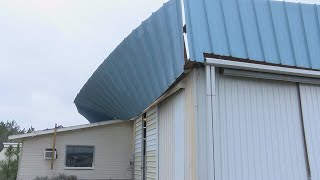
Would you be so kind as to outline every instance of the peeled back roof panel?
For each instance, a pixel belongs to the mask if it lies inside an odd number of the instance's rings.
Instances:
[[[183,40],[182,26],[181,7],[179,0],[172,0],[168,2],[145,21],[126,38],[121,43],[106,59],[93,74],[81,90],[75,99],[75,103],[79,112],[91,122],[104,121],[114,119],[129,119],[134,118],[164,93],[175,81],[183,72],[184,59]]]
[[[211,53],[217,55],[228,56],[245,59],[289,66],[319,70],[320,68],[320,28],[319,24],[320,14],[320,5],[292,2],[265,0],[184,0],[186,15],[188,41],[190,52],[189,52],[191,60],[202,62],[204,61],[203,53]]]

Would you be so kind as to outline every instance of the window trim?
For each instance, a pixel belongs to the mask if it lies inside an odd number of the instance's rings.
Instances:
[[[65,152],[64,165],[64,169],[67,170],[94,170],[95,168],[95,156],[96,150],[95,145],[74,145],[69,144],[65,145]],[[68,146],[72,146],[85,147],[93,147],[93,158],[92,167],[68,167],[66,166],[67,156],[67,148]]]

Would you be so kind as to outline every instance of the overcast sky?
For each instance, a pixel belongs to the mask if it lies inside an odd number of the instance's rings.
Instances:
[[[167,0],[18,0],[0,0],[0,121],[15,120],[23,127],[33,126],[38,130],[53,127],[55,123],[66,126],[88,123],[77,111],[73,101],[79,91],[94,71],[121,41],[144,20],[160,7]]]

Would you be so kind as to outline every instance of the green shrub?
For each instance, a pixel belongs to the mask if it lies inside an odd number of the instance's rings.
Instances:
[[[43,177],[37,177],[33,180],[77,180],[77,177],[72,175],[59,174],[58,176],[55,176],[51,178],[47,177],[49,176]]]
[[[49,180],[48,176],[44,177],[37,177],[33,180]]]

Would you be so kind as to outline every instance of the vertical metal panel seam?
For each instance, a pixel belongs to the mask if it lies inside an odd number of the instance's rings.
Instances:
[[[269,3],[272,3],[268,0],[268,9],[271,16],[270,15],[271,24],[272,22],[273,37],[275,41],[275,44],[277,52],[277,56],[280,64],[282,64],[282,60],[280,54],[280,50],[278,40],[276,34],[275,26],[274,21],[274,17],[272,16],[274,16],[271,10],[271,4]],[[266,60],[265,61],[266,63]]]
[[[177,17],[177,21],[179,25],[180,28],[179,31],[181,34],[179,36],[179,40],[181,44],[182,42],[182,46],[180,46],[180,48],[179,52],[183,54],[180,55],[184,55],[184,48],[185,44],[184,43],[183,26],[184,26],[183,21],[183,17],[185,17],[185,15],[183,15],[183,9],[182,11],[183,6],[182,1],[184,0],[176,0],[176,8],[178,13]],[[180,61],[180,63],[179,64],[181,69],[185,68],[184,67],[184,56]],[[185,50],[188,51],[188,49]],[[189,42],[184,42],[187,43]]]
[[[128,83],[124,83],[124,81],[119,81],[120,78],[126,80],[127,78],[125,74],[126,73],[120,73],[114,69],[112,68],[109,73],[111,74],[110,78],[111,76],[112,81],[115,79],[116,82],[114,83],[119,87],[116,89],[129,89],[129,87]],[[122,96],[125,96],[127,100],[128,104],[132,105],[134,104],[134,100],[132,95],[127,91],[126,92],[122,92]],[[122,59],[123,56],[124,55],[119,53],[119,50],[115,50],[113,53],[113,57],[114,56],[118,59]],[[110,63],[109,61],[110,65],[112,65],[116,66],[121,67],[122,63],[118,63],[111,60]],[[120,96],[119,100],[117,102],[121,101],[123,97]],[[112,78],[112,77],[116,76],[118,78]],[[132,113],[130,112],[128,112],[128,115]],[[103,89],[105,88],[101,87],[102,90],[105,90]],[[123,108],[124,108],[124,106],[120,106]],[[117,46],[120,47],[121,47],[121,45]],[[123,113],[122,111],[121,114]],[[116,83],[117,82],[119,83]]]
[[[254,16],[255,21],[259,36],[259,45],[261,50],[262,56],[262,58],[265,62],[266,57],[265,54],[265,50],[263,44],[261,36],[262,38],[262,36],[260,28],[258,21],[256,6],[256,4],[255,0],[251,0],[252,6],[253,6]]]
[[[127,51],[131,58],[134,59],[138,59],[135,56],[135,55],[131,46],[130,43],[124,42],[127,43],[127,49],[128,47]],[[140,73],[136,71],[138,73],[136,74],[137,76],[136,80],[140,86],[139,87],[143,88],[143,78],[142,78]],[[133,60],[132,61],[135,68],[138,67],[137,61]],[[147,96],[144,97],[149,97],[151,96],[147,94],[149,94],[149,92],[147,91],[145,91],[145,95],[147,95]],[[144,98],[142,99],[146,100]]]
[[[206,31],[208,38],[209,36],[209,40],[212,42],[213,40],[210,33],[210,30],[208,18],[208,14],[206,8],[207,8],[206,3],[206,1],[205,0],[201,0],[201,1],[203,4],[205,11],[204,9],[205,17],[204,16],[206,24],[205,26],[206,26],[205,28],[207,29],[207,33]],[[212,52],[213,48],[212,43],[209,43],[209,45]]]
[[[243,162],[243,153],[241,147],[239,148],[240,156],[240,162]],[[239,131],[239,142],[240,146],[241,146],[243,142],[241,141],[243,141],[241,137],[241,131]],[[244,179],[242,178],[243,176],[243,172],[245,168],[243,168],[242,164],[240,169],[241,179]],[[241,83],[237,82],[236,84],[236,88],[237,90],[235,91],[239,92],[239,84]],[[238,117],[240,117],[240,111],[241,113],[240,108],[240,106],[238,106],[237,112],[239,112]],[[240,102],[240,97],[238,94],[237,101],[239,105],[241,101]]]
[[[134,74],[130,75],[132,76],[132,78],[139,76],[136,73],[138,72],[134,71],[134,64],[132,62],[134,61],[128,61],[127,64],[128,70]],[[132,85],[139,93],[143,92],[141,90],[143,86],[142,86],[140,81],[142,80],[138,79],[137,78],[137,83],[132,83]],[[127,52],[126,50],[123,54],[124,56],[128,58],[129,54],[128,50]],[[123,46],[126,47],[128,46],[126,41],[124,41]],[[104,83],[107,84],[107,82]],[[144,99],[143,96],[142,98]]]
[[[156,82],[150,82],[153,81],[150,76],[152,76],[149,68],[145,67],[147,63],[143,62],[143,59],[139,58],[135,59],[139,62],[140,66],[137,67],[143,67],[141,70],[139,69],[137,69],[138,71],[140,70],[143,75],[143,79],[147,82],[151,83],[151,86],[148,88],[144,88],[149,90],[150,95],[148,96],[154,100],[155,96],[156,96],[154,91],[153,90],[155,85],[154,83]],[[136,43],[135,44],[135,50],[138,55],[139,56],[140,56],[145,53],[143,50],[143,43],[141,39],[144,39],[140,37],[139,38],[138,30],[137,28],[135,31],[136,36],[134,38]],[[143,24],[142,24],[140,29],[139,30],[140,31],[142,30]],[[146,59],[144,59],[144,61],[149,61]]]
[[[160,67],[156,67],[151,65],[152,68],[153,66],[153,70],[156,75],[157,82],[158,84],[157,83],[158,87],[158,90],[161,90],[161,80],[159,79],[161,75],[159,74],[157,69]],[[149,34],[146,28],[146,26],[144,26],[142,27],[145,33],[146,33],[145,37],[145,41],[148,41],[148,44],[152,44],[149,36],[150,32]],[[156,59],[152,53],[150,53],[150,55],[153,61],[154,60]],[[148,51],[147,53],[149,53]],[[156,83],[155,81],[154,83]]]
[[[158,44],[160,42],[159,37],[159,33],[157,32],[159,28],[158,29],[158,24],[154,22],[157,22],[154,20],[155,21],[151,21],[151,22],[153,26],[151,27],[153,31],[154,33],[155,31],[155,35],[154,35],[157,40]],[[168,79],[166,70],[163,68],[157,68],[160,69],[163,74],[165,74],[164,78],[165,80],[165,86],[166,86],[165,88],[169,86],[167,85],[171,83],[170,82]],[[166,67],[164,66],[165,62],[164,61],[160,61],[160,64],[162,64],[162,67]],[[162,53],[160,53],[161,58],[160,56],[159,58],[163,59],[164,58]],[[153,19],[155,19],[156,18],[154,14],[153,15]]]
[[[245,50],[246,57],[249,58],[249,54],[247,45],[247,41],[244,31],[242,16],[241,11],[239,5],[239,0],[236,0],[237,8],[237,13],[239,17],[240,23],[239,23],[241,27],[241,32]]]
[[[153,89],[154,92],[159,93],[161,92],[157,92],[160,90],[159,80],[157,80],[158,75],[155,69],[155,66],[149,61],[152,61],[152,56],[150,52],[147,48],[149,48],[149,46],[146,42],[148,33],[145,28],[146,26],[146,22],[143,22],[142,27],[141,25],[141,30],[144,35],[144,38],[140,38],[137,40],[137,44],[139,44],[139,49],[143,50],[145,51],[143,51],[146,57],[144,65],[146,67],[144,68],[146,72],[149,76],[146,76],[149,78],[147,78],[150,84],[151,84],[150,88]],[[151,96],[154,98],[154,95]],[[145,46],[147,45],[148,47]]]
[[[302,27],[304,36],[305,44],[305,46],[306,44],[305,49],[307,53],[307,59],[309,64],[311,68],[314,67],[312,63],[310,52],[308,41],[306,33],[306,29],[305,25],[306,26],[302,11],[301,3],[299,3],[299,11],[301,19],[303,25]]]
[[[143,91],[142,79],[140,77],[139,79],[139,75],[138,72],[135,71],[136,63],[134,60],[131,60],[127,62],[127,64],[129,68],[129,71],[131,68],[132,75],[131,73],[133,79],[135,79],[136,83],[132,83],[134,84],[134,88],[136,88],[136,90],[140,93],[144,92]],[[123,46],[128,48],[128,51],[123,52],[124,54],[127,58],[131,58],[132,56],[132,54],[128,44],[128,41],[123,41]],[[143,101],[146,101],[146,97],[139,97],[143,99]],[[107,82],[104,83],[107,84]]]
[[[290,118],[291,117],[287,116],[293,113],[290,112],[289,106],[293,104],[293,103],[288,102],[290,101],[285,101],[285,103],[284,103],[286,106],[286,111],[288,115],[285,117],[287,118],[285,118],[287,122],[289,125],[290,126],[286,126],[287,132],[287,134],[290,134],[290,128],[293,123],[290,123]],[[290,162],[293,163],[294,154],[293,154],[294,152],[292,151],[296,151],[296,148],[292,149],[294,150],[289,151],[289,153],[291,157]],[[293,168],[291,168],[292,172],[290,173],[293,175],[295,175],[298,176],[294,173],[296,173],[300,170],[295,168],[298,168],[297,167]],[[293,146],[292,141],[291,142],[289,138],[287,141],[290,147],[292,147]],[[286,92],[290,92],[290,89],[287,87],[285,87]],[[288,93],[285,93],[284,96],[285,97],[291,94]],[[294,103],[296,103],[295,101]]]
[[[167,34],[170,38],[171,39],[177,38],[178,37],[174,37],[173,34],[171,25],[168,11],[168,7],[167,9],[164,9],[165,15],[164,17],[166,24],[169,28],[166,29],[168,29]],[[176,63],[174,58],[175,56],[174,57],[174,52],[172,52],[177,50],[175,49],[173,44],[171,42],[170,44],[170,52],[166,52],[170,54],[172,62],[171,62],[174,74],[174,78],[176,78],[176,75],[178,67],[176,67]],[[182,28],[181,26],[180,28]]]
[[[114,78],[114,75],[117,75],[117,72],[112,68],[107,71],[103,71],[98,74],[102,77],[102,74],[107,75],[108,78],[109,76],[109,84],[107,85],[111,85],[109,89],[111,89],[111,92],[114,92],[115,95],[112,95],[113,99],[115,99],[115,102],[111,103],[117,108],[115,109],[120,109],[117,111],[120,111],[119,114],[115,114],[118,116],[124,113],[124,110],[125,106],[120,104],[119,103],[123,97],[120,97],[122,96],[126,96],[128,99],[130,94],[126,93],[120,95],[116,93],[118,92],[122,92],[121,89],[125,89],[123,87],[125,86],[122,81],[118,83],[118,79],[119,77]],[[111,66],[117,66],[117,63],[112,60],[111,60],[106,63]],[[96,89],[101,89],[103,92],[104,88],[103,85],[98,82],[97,82],[100,86],[101,87]],[[114,57],[117,52],[116,50],[109,56]],[[96,98],[94,99],[100,100],[100,98]],[[105,64],[101,66],[105,66],[106,64]],[[115,88],[111,88],[111,86],[113,87]],[[103,103],[104,102],[100,103],[103,104]],[[97,95],[99,94],[94,94]],[[110,99],[112,99],[111,97]],[[125,113],[127,113],[126,111]]]
[[[316,23],[316,26],[319,33],[320,31],[320,19],[318,10],[317,5],[314,5],[315,11],[316,15],[315,13],[316,19],[318,23]],[[320,41],[320,35],[318,35],[319,43]]]
[[[117,89],[113,92],[121,92],[121,89],[128,89],[128,85],[127,83],[123,83],[123,81],[120,81],[114,82],[115,81],[112,77],[118,73],[119,72],[115,72],[113,68],[109,70],[112,72],[107,71],[103,72],[110,75],[111,82],[113,82],[115,84],[117,84],[117,88],[114,89]],[[128,104],[132,104],[134,103],[132,99],[132,97],[129,92],[126,91],[123,95],[127,97],[125,98],[128,99]],[[117,78],[121,78],[126,79],[124,73],[119,73],[120,77],[117,76]],[[120,105],[120,109],[119,107],[115,109],[119,109],[124,110],[126,108],[122,105]],[[116,66],[118,65],[114,63],[116,62],[110,61],[109,62],[111,66],[113,65]],[[112,95],[114,96],[118,97],[117,98],[116,102],[122,101],[120,100],[122,99],[118,99],[120,97],[117,95]],[[119,54],[120,53],[116,50],[112,53],[115,55]],[[102,91],[104,88],[104,86],[101,86]],[[121,112],[117,115],[123,114],[123,112]],[[119,103],[112,103],[113,106],[113,104],[117,104]],[[114,90],[113,88],[111,91]],[[120,65],[118,66],[122,67]],[[101,77],[103,78],[102,75]],[[119,63],[121,64],[123,63]],[[98,97],[97,99],[99,99]],[[131,113],[130,111],[129,113]],[[124,87],[126,88],[123,88]]]
[[[292,34],[289,22],[288,14],[287,9],[287,5],[285,1],[283,1],[284,10],[285,14],[286,21],[286,25],[289,32],[288,31],[290,42],[291,52],[293,59],[294,57],[293,62],[295,63],[294,66],[297,66],[297,61],[296,52],[294,48],[292,37]]]
[[[122,108],[118,107],[118,104],[114,103],[119,99],[115,99],[118,97],[116,95],[112,95],[110,99],[108,100],[103,97],[99,98],[101,99],[98,98],[91,101],[88,100],[90,99],[84,98],[86,99],[90,102],[88,103],[95,103],[95,101],[97,101],[102,102],[100,101],[105,99],[107,103],[109,101],[113,102],[114,105],[113,105],[117,110],[117,108],[121,109]],[[97,85],[97,86],[102,88],[102,85],[99,83],[95,82],[93,83]],[[96,105],[95,109],[99,109],[100,108],[99,103],[94,104]],[[118,110],[114,111],[115,114],[119,114],[121,113],[120,110]],[[98,75],[99,76],[100,76],[102,81],[104,81],[105,80],[99,72]],[[110,94],[114,94],[112,90],[110,90]],[[93,94],[90,96],[95,95],[95,96],[98,94],[93,93],[95,94]],[[107,74],[107,77],[109,77],[109,74]],[[108,87],[104,87],[108,89],[110,88]]]
[[[88,102],[86,103],[85,104],[89,103],[87,104],[94,104],[94,109],[102,109],[102,111],[106,110],[99,106],[99,103],[102,103],[106,101],[107,102],[116,102],[115,98],[117,97],[112,96],[112,98],[108,99],[106,99],[103,97],[96,99],[92,101],[88,101],[90,100],[88,98],[84,98],[81,100],[85,100]],[[94,81],[92,81],[93,84],[99,87],[101,87],[103,86],[99,83]],[[103,81],[105,80],[100,73],[97,73],[97,74],[101,79]],[[120,113],[120,111],[115,111],[115,114]],[[96,96],[95,92],[94,94],[91,95],[91,98],[93,95]],[[118,107],[118,105],[116,104],[113,106]],[[113,94],[113,91],[110,91],[111,94]],[[109,87],[104,87],[107,89],[109,89]],[[108,73],[107,76],[108,77],[109,77]],[[96,102],[97,101],[99,102]]]
[[[157,38],[159,45],[161,41],[162,42],[161,40],[160,42],[160,39],[158,31],[159,31],[161,27],[159,27],[158,23],[155,22],[154,24],[155,26],[155,32],[156,40]],[[168,88],[168,84],[170,84],[169,73],[166,71],[169,71],[165,68],[164,68],[165,70],[165,75],[167,82],[167,84],[166,84]],[[161,61],[163,67],[166,67],[165,64],[166,62],[165,61]],[[161,52],[161,56],[162,58],[160,59],[165,59],[163,54]],[[161,50],[161,45],[160,48]]]
[[[223,18],[224,28],[226,31],[226,36],[228,47],[228,53],[231,55],[232,54],[231,49],[231,45],[229,35],[227,31],[227,27],[226,22],[225,14],[222,2],[222,0],[218,0],[219,2],[222,13]]]
[[[319,19],[320,21],[318,9],[316,4],[314,4],[315,14],[316,19],[317,23],[316,22],[317,32],[320,32],[320,23]],[[320,42],[320,35],[318,35],[318,42]]]
[[[115,115],[119,116],[119,115],[124,113],[125,106],[123,104],[119,104],[119,103],[121,100],[121,98],[117,92],[121,92],[121,89],[126,85],[123,85],[123,82],[117,82],[117,79],[113,78],[114,74],[116,74],[116,73],[113,68],[108,71],[101,72],[107,75],[110,79],[109,84],[113,85],[114,88],[112,88],[110,87],[109,89],[114,92],[112,98],[109,99],[114,99],[116,101],[111,104],[113,105],[118,109],[119,113]],[[113,65],[117,66],[113,61],[109,61],[109,65]],[[102,91],[105,87],[101,84],[99,89],[102,89]],[[123,96],[129,97],[129,94],[127,93],[124,94],[126,95],[120,94]],[[116,52],[112,53],[115,54],[115,53]],[[100,99],[98,98],[97,98],[98,100]],[[98,84],[100,84],[99,82]]]

